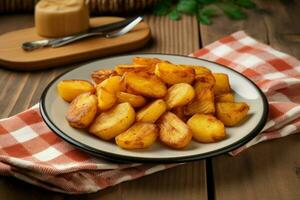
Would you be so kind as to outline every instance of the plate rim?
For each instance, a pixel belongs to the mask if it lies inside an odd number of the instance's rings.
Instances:
[[[54,78],[45,88],[41,96],[39,109],[42,117],[47,126],[56,134],[61,138],[67,142],[80,149],[84,151],[99,157],[103,157],[107,159],[119,162],[128,162],[151,163],[176,163],[193,161],[200,160],[217,156],[231,151],[236,149],[245,144],[256,136],[263,128],[266,123],[268,118],[269,110],[267,98],[258,86],[250,79],[241,73],[231,68],[221,64],[215,62],[200,58],[181,55],[175,54],[153,53],[138,53],[136,54],[126,54],[114,56],[111,56],[89,62],[72,69],[66,71]],[[239,140],[229,145],[222,148],[205,153],[179,157],[155,158],[144,158],[132,156],[126,156],[104,151],[91,147],[80,142],[74,139],[66,134],[55,125],[51,120],[46,110],[45,101],[46,96],[50,88],[54,83],[58,79],[64,75],[72,71],[89,64],[102,60],[106,59],[110,59],[116,57],[136,56],[139,55],[160,55],[175,56],[199,60],[215,64],[230,70],[240,75],[251,83],[257,91],[263,102],[263,113],[258,124],[245,136]]]

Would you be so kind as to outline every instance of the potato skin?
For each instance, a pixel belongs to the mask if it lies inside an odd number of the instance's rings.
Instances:
[[[222,94],[215,96],[215,101],[218,102],[234,102],[234,97],[233,93],[226,93]]]
[[[214,117],[213,115],[195,114],[190,118],[187,122],[188,127],[191,129],[193,136],[194,139],[200,142],[206,143],[210,143],[219,141],[224,139],[226,136],[224,124],[219,120]]]
[[[161,98],[165,96],[167,92],[167,88],[166,86],[159,78],[152,74],[148,72],[126,72],[122,81],[124,81],[126,89],[127,92],[141,95],[146,97],[155,98]]]
[[[106,79],[96,86],[96,91],[98,99],[98,106],[101,111],[104,111],[109,109],[115,105],[117,101],[117,98],[116,93],[119,92],[120,88],[120,84],[121,78],[120,76],[113,76]]]
[[[167,105],[168,109],[171,109],[175,107],[182,106],[183,106],[191,102],[193,99],[195,95],[195,92],[192,86],[186,83],[179,83],[171,86],[168,90],[166,97],[164,98]]]
[[[139,57],[134,57],[132,60],[132,61],[134,64],[145,65],[149,66],[149,68],[150,68],[152,72],[154,72],[156,64],[160,63],[161,62],[165,62],[170,63],[167,61],[161,60],[157,58],[153,58]]]
[[[145,105],[146,104],[146,100],[143,96],[137,95],[132,94],[124,92],[121,92],[117,93],[118,104],[119,103],[127,102],[129,103],[135,108],[141,107]]]
[[[211,73],[211,69],[210,71],[208,68],[201,66],[197,66],[187,65],[190,67],[194,69],[195,71],[195,78],[197,78],[197,75],[203,75],[201,74]]]
[[[98,84],[105,80],[106,79],[112,76],[116,76],[117,74],[115,70],[105,69],[102,69],[92,72],[91,77],[96,84]]]
[[[92,124],[89,129],[89,132],[99,137],[104,140],[110,140],[126,130],[134,123],[135,119],[135,112],[131,105],[130,104],[126,102],[127,103],[122,103],[117,105],[111,109],[107,111],[100,114],[95,120]]]
[[[185,116],[184,109],[185,111],[185,106],[178,106],[180,107],[176,107],[171,110],[172,114],[173,113],[183,121],[185,122],[187,121],[189,117],[186,115]]]
[[[86,92],[91,92],[92,94],[95,90],[94,86],[91,82],[84,80],[63,80],[59,82],[57,86],[59,96],[61,96],[65,101],[70,102],[74,99],[79,95]]]
[[[149,72],[153,71],[148,65],[134,64],[120,64],[115,67],[115,71],[116,71],[118,75],[122,75],[127,72],[138,72],[149,71]]]
[[[215,86],[216,82],[216,81],[212,73],[203,73],[201,74],[197,74],[195,80],[194,88],[196,92],[199,90],[201,90],[203,88],[213,88]]]
[[[66,118],[71,127],[78,128],[85,128],[89,126],[90,124],[94,119],[97,113],[97,97],[89,92],[88,93],[84,93],[76,97],[70,104],[66,114]]]
[[[225,126],[233,126],[237,125],[243,121],[246,117],[249,110],[249,106],[246,103],[242,102],[220,102],[216,104],[216,114],[217,118],[223,122]]]
[[[167,107],[166,103],[161,99],[158,99],[150,103],[137,112],[136,119],[136,121],[141,122],[155,123],[162,114],[166,111]]]
[[[221,73],[213,73],[213,75],[216,81],[214,88],[214,91],[215,95],[218,95],[226,93],[230,93],[231,91],[230,83],[229,82],[229,78],[227,74]]]
[[[181,149],[187,146],[191,140],[192,136],[191,130],[189,128],[181,119],[174,114],[170,112],[166,112],[163,116],[162,115],[159,121],[160,132],[159,133],[159,137],[162,142],[163,143],[172,148],[177,149]]]
[[[177,65],[169,63],[162,62],[157,64],[155,70],[155,74],[160,78],[166,83],[171,85],[179,83],[187,83],[191,84],[194,81],[195,77],[195,71],[193,68],[182,65]]]
[[[192,115],[197,113],[202,114],[211,114],[215,113],[215,109],[214,98],[213,89],[211,88],[206,87],[202,88],[198,88],[198,89],[196,92],[196,96],[194,99],[194,101],[189,104],[185,107],[184,114],[187,115]]]
[[[136,123],[133,125],[128,129],[124,132],[115,137],[116,144],[122,148],[125,149],[142,149],[150,147],[156,140],[158,135],[158,128],[155,124],[147,123]]]
[[[120,76],[114,76],[110,77],[101,82],[99,85],[104,88],[109,92],[111,93],[115,93],[120,91],[120,84],[122,77]]]

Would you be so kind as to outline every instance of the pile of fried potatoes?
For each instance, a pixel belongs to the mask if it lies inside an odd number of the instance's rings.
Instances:
[[[94,83],[84,80],[62,80],[57,86],[59,95],[66,101],[70,103],[66,116],[68,122],[73,128],[85,129],[90,133],[104,140],[114,140],[117,145],[125,149],[141,149],[149,147],[157,140],[169,147],[176,149],[181,149],[187,146],[192,139],[202,143],[211,143],[226,139],[226,127],[239,125],[247,116],[250,107],[245,102],[235,102],[234,95],[231,89],[228,75],[223,73],[213,73],[207,68],[201,66],[179,65],[155,58],[149,58],[135,57],[132,64],[122,64],[115,66],[115,70],[101,69],[90,74]]]

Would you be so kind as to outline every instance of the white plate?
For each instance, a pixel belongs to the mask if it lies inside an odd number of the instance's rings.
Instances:
[[[176,55],[154,54],[139,54],[137,55],[128,55],[106,58],[82,66],[63,74],[50,83],[45,90],[41,98],[40,110],[43,118],[49,128],[65,140],[79,148],[95,155],[102,156],[111,159],[121,161],[146,162],[181,162],[202,159],[224,153],[235,149],[247,142],[257,135],[264,126],[266,122],[268,113],[268,106],[266,98],[257,86],[243,75],[224,66],[200,59]],[[142,150],[125,150],[120,148],[112,142],[103,141],[88,133],[69,126],[65,118],[65,114],[69,104],[63,100],[58,95],[56,86],[59,81],[69,79],[81,79],[90,80],[90,74],[97,69],[103,69],[112,68],[118,64],[127,64],[131,63],[132,58],[137,56],[144,57],[155,57],[161,59],[170,61],[177,64],[199,65],[204,66],[210,69],[214,72],[222,72],[228,74],[230,79],[230,84],[235,94],[236,101],[244,101],[250,106],[249,117],[245,122],[238,126],[226,129],[228,137],[220,142],[206,144],[193,141],[185,149],[179,150],[170,149],[158,142],[148,149]]]

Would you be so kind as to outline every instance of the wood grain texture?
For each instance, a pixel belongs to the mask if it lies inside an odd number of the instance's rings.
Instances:
[[[288,137],[259,144],[255,146],[235,157],[221,156],[213,159],[213,166],[215,182],[215,196],[217,200],[253,200],[255,199],[298,200],[300,196],[300,177],[298,172],[296,171],[300,169],[300,161],[299,157],[300,147],[300,139],[299,135],[288,136]]]
[[[151,36],[149,26],[144,22],[140,22],[133,30],[126,34],[119,37],[110,38],[100,37],[92,37],[58,48],[43,48],[32,51],[24,51],[22,48],[22,44],[26,42],[46,39],[39,36],[36,32],[35,28],[30,28],[18,30],[6,33],[0,36],[0,66],[16,70],[29,71],[43,69],[69,64],[73,64],[80,61],[84,61],[105,56],[112,55],[138,49],[147,43]],[[97,17],[89,19],[92,27],[108,24],[123,20],[123,18],[115,17]]]
[[[297,135],[273,141],[269,141],[255,146],[235,157],[230,157],[225,155],[212,159],[214,183],[214,197],[218,200],[238,200],[243,199],[247,200],[260,199],[289,199],[293,200],[300,199],[300,192],[299,165],[300,161],[299,156],[300,145],[299,140],[299,136]],[[232,21],[224,17],[218,18],[212,26],[200,26],[201,38],[202,45],[206,45],[226,35],[239,30],[244,30],[250,35],[257,39],[270,45],[274,48],[293,55],[300,58],[300,43],[295,40],[296,36],[293,40],[286,36],[290,34],[298,35],[299,39],[300,29],[298,20],[300,16],[300,10],[299,1],[284,1],[289,4],[283,4],[282,1],[256,1],[260,7],[268,9],[272,13],[263,15],[253,12],[249,12],[249,18],[245,21]]]
[[[115,186],[93,194],[80,195],[76,196],[67,195],[51,192],[29,184],[20,181],[10,177],[0,177],[0,197],[7,200],[30,199],[44,199],[48,200],[73,199],[80,199],[84,200],[99,199],[103,200],[116,199],[141,199],[145,200],[150,199],[192,199],[207,199],[205,161],[194,162],[161,172]],[[41,94],[48,83],[61,73],[84,63],[78,63],[75,65],[69,65],[59,68],[51,69],[29,73],[11,71],[4,69],[0,69],[0,86],[1,90],[0,95],[0,118],[10,116],[22,111],[38,102]],[[145,19],[151,28],[153,39],[146,47],[138,51],[130,53],[167,53],[187,55],[199,48],[198,25],[195,19],[191,17],[184,17],[181,21],[175,22],[162,17],[146,16]],[[2,33],[32,26],[33,16],[21,15],[17,16],[12,15],[4,16],[0,21],[0,34]]]

